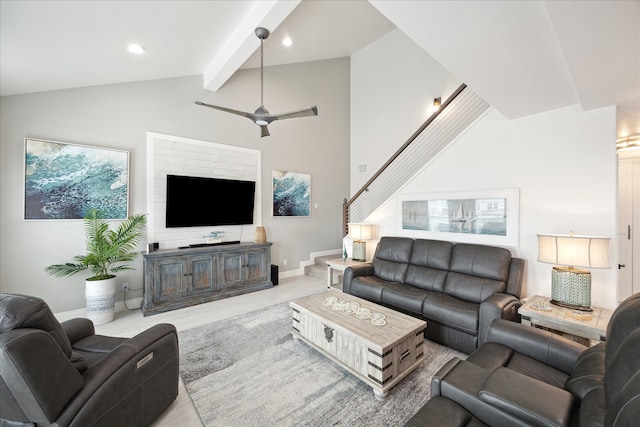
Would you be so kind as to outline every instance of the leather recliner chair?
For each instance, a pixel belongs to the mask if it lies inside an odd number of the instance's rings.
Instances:
[[[13,294],[0,294],[0,424],[10,426],[29,425],[84,426],[148,426],[176,399],[178,393],[179,367],[178,337],[175,327],[169,324],[158,324],[130,339],[96,335],[93,324],[89,319],[79,318],[59,323],[45,302],[39,298]]]
[[[489,330],[486,342],[465,360],[454,358],[442,367],[434,377],[431,384],[431,398],[406,425],[411,426],[504,426],[605,426],[610,427],[637,426],[640,419],[640,292],[628,298],[617,307],[609,322],[605,341],[588,348],[550,332],[511,322],[495,320]]]

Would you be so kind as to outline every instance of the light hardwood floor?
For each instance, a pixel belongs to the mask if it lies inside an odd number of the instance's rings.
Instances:
[[[158,323],[171,323],[180,331],[255,310],[264,307],[326,290],[326,281],[308,276],[296,276],[279,280],[278,286],[265,290],[186,308],[144,317],[140,309],[121,311],[117,312],[113,322],[95,327],[97,334],[113,336],[130,337]],[[153,427],[172,427],[176,426],[187,427],[203,425],[181,379],[179,387],[179,395],[169,408],[153,423]],[[68,312],[56,314],[59,320],[65,320],[72,317],[77,317],[78,312]]]

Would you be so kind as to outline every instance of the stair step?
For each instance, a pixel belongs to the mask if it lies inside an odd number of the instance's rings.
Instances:
[[[329,260],[339,258],[341,254],[338,253],[334,254],[317,257],[314,260],[314,264],[308,265],[304,267],[304,271],[305,275],[306,275],[326,280],[327,276],[327,266],[326,261]],[[334,283],[342,281],[342,272],[334,270],[333,273],[333,281]]]
[[[339,253],[328,255],[327,255],[316,257],[314,260],[315,265],[320,265],[325,267],[326,269],[326,264],[327,260],[329,260],[336,259],[341,257]]]

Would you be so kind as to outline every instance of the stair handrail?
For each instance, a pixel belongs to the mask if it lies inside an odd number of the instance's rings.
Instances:
[[[343,236],[348,236],[349,208],[356,200],[361,195],[368,190],[368,187],[382,175],[382,174],[414,141],[448,106],[467,87],[463,82],[444,102],[438,110],[433,112],[427,119],[408,139],[382,166],[350,199],[344,199],[343,204]]]

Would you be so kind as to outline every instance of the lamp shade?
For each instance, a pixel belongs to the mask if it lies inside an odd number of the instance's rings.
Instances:
[[[539,250],[538,257],[538,261],[558,265],[562,265],[574,267],[595,268],[609,268],[608,250],[610,238],[604,237],[569,235],[548,235],[538,234],[538,241]]]
[[[372,224],[354,223],[349,223],[349,237],[356,240],[370,240],[372,236]]]

